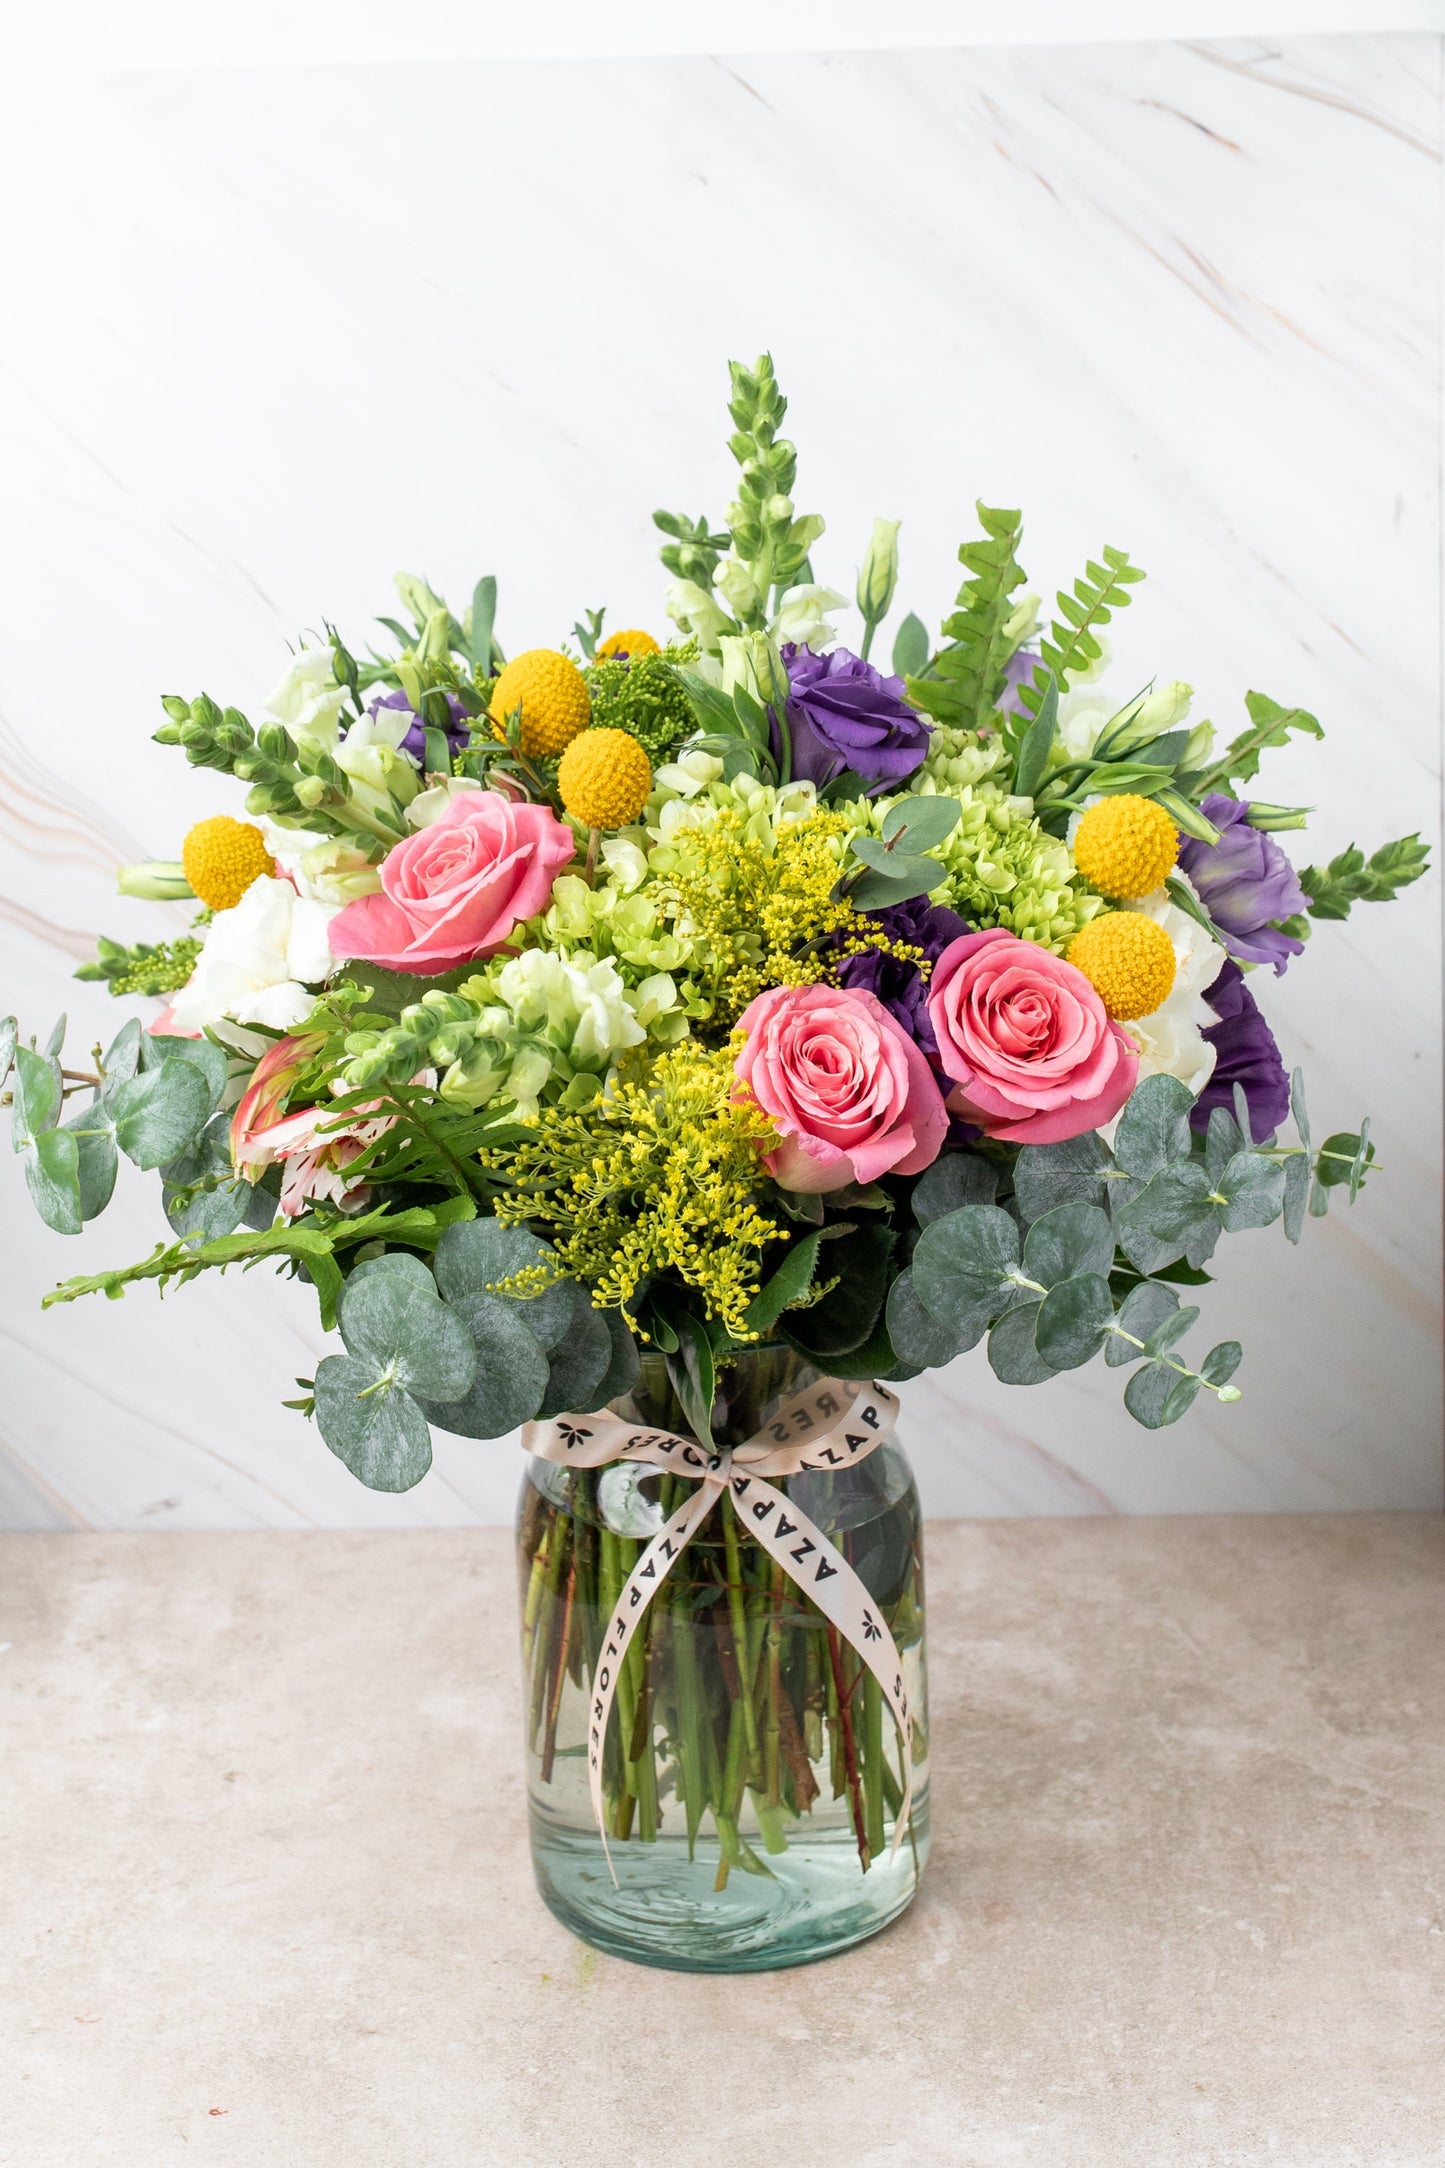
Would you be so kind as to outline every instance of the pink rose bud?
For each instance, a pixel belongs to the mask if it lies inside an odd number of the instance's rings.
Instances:
[[[755,998],[738,1021],[747,1038],[735,1062],[736,1074],[780,1134],[781,1144],[764,1158],[767,1169],[781,1187],[802,1192],[827,1192],[855,1181],[866,1184],[889,1172],[914,1175],[935,1160],[949,1124],[936,1081],[924,1056],[878,999],[867,991],[814,985],[770,990]]]
[[[1031,1144],[1055,1143],[1104,1126],[1124,1107],[1136,1080],[1139,1055],[1120,1026],[1110,1020],[1096,991],[1080,970],[1037,944],[995,929],[961,936],[944,949],[932,972],[927,1006],[938,1044],[940,1066],[954,1087],[946,1102],[950,1111],[1002,1141]]]
[[[337,958],[357,958],[406,973],[430,977],[494,952],[506,942],[515,926],[545,909],[558,871],[576,854],[573,834],[545,805],[518,803],[491,789],[460,793],[434,823],[394,845],[379,870],[383,890],[348,903],[329,924],[330,945]]]

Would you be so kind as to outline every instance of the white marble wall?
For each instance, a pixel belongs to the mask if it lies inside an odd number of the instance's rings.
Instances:
[[[554,640],[593,601],[624,623],[660,621],[650,508],[721,504],[723,358],[772,345],[802,448],[800,501],[830,515],[819,570],[847,587],[873,513],[904,518],[902,601],[936,620],[951,594],[973,497],[1026,505],[1033,579],[1052,590],[1106,539],[1130,548],[1152,573],[1118,636],[1119,682],[1185,675],[1205,712],[1233,726],[1248,685],[1316,708],[1329,741],[1264,771],[1269,793],[1319,805],[1313,853],[1439,824],[1441,40],[1407,35],[886,55],[43,78],[7,88],[0,139],[7,325],[0,406],[0,800],[7,997],[40,1029],[65,1002],[86,1039],[115,1027],[115,1004],[66,978],[100,931],[159,935],[179,916],[112,897],[117,861],[172,852],[190,820],[231,805],[233,789],[147,744],[161,689],[256,702],[295,631],[331,615],[358,638],[401,564],[457,595],[495,569],[509,646]],[[1439,904],[1435,880],[1334,930],[1265,998],[1288,1057],[1304,1062],[1318,1121],[1376,1120],[1382,1171],[1362,1203],[1287,1251],[1278,1230],[1226,1244],[1206,1323],[1247,1343],[1243,1401],[1154,1436],[1131,1425],[1102,1366],[1028,1394],[998,1387],[979,1358],[907,1388],[908,1426],[935,1514],[1439,1506]],[[6,1175],[0,1524],[139,1527],[467,1522],[505,1517],[517,1474],[512,1450],[441,1439],[433,1475],[401,1501],[364,1493],[278,1400],[321,1350],[306,1292],[258,1276],[40,1315],[38,1293],[60,1275],[139,1255],[162,1231],[153,1184],[134,1174],[105,1220],[69,1243],[35,1224],[15,1169]]]

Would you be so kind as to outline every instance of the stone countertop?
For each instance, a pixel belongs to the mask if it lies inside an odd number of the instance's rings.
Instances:
[[[510,1548],[498,1531],[23,1537],[0,1538],[0,1917],[1,2161],[14,2168],[149,2168],[215,2162],[254,2168],[550,2168],[593,2158],[614,2168],[946,2164],[951,2168],[1433,2168],[1444,2160],[1445,1520],[1422,1516],[1359,1516],[934,1524],[928,1536],[936,1842],[922,1893],[908,1916],[875,1942],[809,1970],[722,1979],[643,1971],[574,1942],[533,1896],[524,1827]]]

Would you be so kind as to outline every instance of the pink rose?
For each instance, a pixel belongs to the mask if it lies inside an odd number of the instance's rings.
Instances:
[[[814,985],[769,990],[753,1000],[738,1022],[746,1037],[734,1070],[783,1139],[764,1162],[778,1184],[793,1191],[826,1192],[853,1182],[869,1183],[888,1171],[913,1175],[931,1163],[940,1150],[949,1123],[937,1085],[925,1057],[875,996],[863,990]]]
[[[341,959],[355,957],[407,973],[429,977],[493,952],[506,942],[515,925],[546,908],[557,872],[575,856],[574,835],[543,805],[514,802],[496,790],[460,792],[436,822],[395,844],[380,868],[381,891],[350,902],[330,921],[329,936],[333,953]]]
[[[1135,1086],[1139,1055],[1119,1025],[1110,1020],[1095,989],[1078,969],[1037,944],[994,929],[962,936],[944,948],[932,971],[927,1005],[945,1075],[954,1083],[947,1108],[1002,1141],[1033,1144],[1058,1142],[1105,1125],[1120,1111]]]

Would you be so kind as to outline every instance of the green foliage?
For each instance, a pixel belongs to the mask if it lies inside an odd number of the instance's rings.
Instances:
[[[1236,738],[1216,761],[1188,778],[1189,794],[1196,799],[1234,783],[1250,781],[1257,773],[1262,752],[1286,746],[1291,731],[1321,739],[1325,731],[1315,716],[1299,707],[1285,707],[1263,694],[1252,690],[1246,696],[1246,707],[1251,719],[1251,728]]]
[[[1086,672],[1102,653],[1096,630],[1109,622],[1116,610],[1127,606],[1131,599],[1127,588],[1146,577],[1142,569],[1131,564],[1126,552],[1104,545],[1101,563],[1090,560],[1084,576],[1075,581],[1072,592],[1058,591],[1057,602],[1060,614],[1040,642],[1041,666],[1035,671],[1033,684],[1020,689],[1024,707],[1034,714],[1041,713],[1050,672],[1059,689],[1066,689],[1070,679]]]
[[[421,1401],[453,1402],[468,1390],[477,1367],[477,1351],[463,1320],[413,1274],[383,1271],[359,1276],[348,1285],[339,1302],[337,1319],[347,1354],[322,1359],[314,1383],[316,1420],[327,1445],[361,1481],[374,1490],[396,1493],[413,1487],[430,1468],[432,1444]]]
[[[729,549],[730,534],[713,532],[706,518],[691,519],[684,515],[659,510],[653,513],[654,525],[671,539],[660,548],[659,555],[664,567],[676,577],[691,580],[705,590],[711,590],[721,555]]]
[[[908,796],[895,803],[884,818],[881,837],[859,834],[851,838],[852,854],[868,871],[848,873],[841,889],[860,910],[877,910],[930,893],[946,879],[946,869],[936,857],[927,855],[956,829],[963,809],[957,800],[939,796]]]
[[[903,619],[895,636],[891,660],[893,674],[904,678],[921,677],[927,668],[930,646],[927,628],[918,616],[910,611]]]
[[[1353,844],[1323,867],[1309,866],[1300,873],[1300,882],[1309,899],[1308,914],[1322,920],[1346,920],[1354,903],[1393,900],[1400,889],[1421,877],[1429,865],[1429,847],[1421,843],[1417,832],[1381,846],[1368,860]]]
[[[995,709],[1005,682],[1005,665],[1018,642],[1009,632],[1013,614],[1009,598],[1025,579],[1016,555],[1022,532],[1022,513],[988,507],[980,501],[976,508],[985,539],[962,543],[957,554],[970,575],[960,589],[954,610],[941,627],[947,641],[925,673],[913,670],[908,676],[909,696],[919,708],[937,720],[971,729],[981,728]]]

